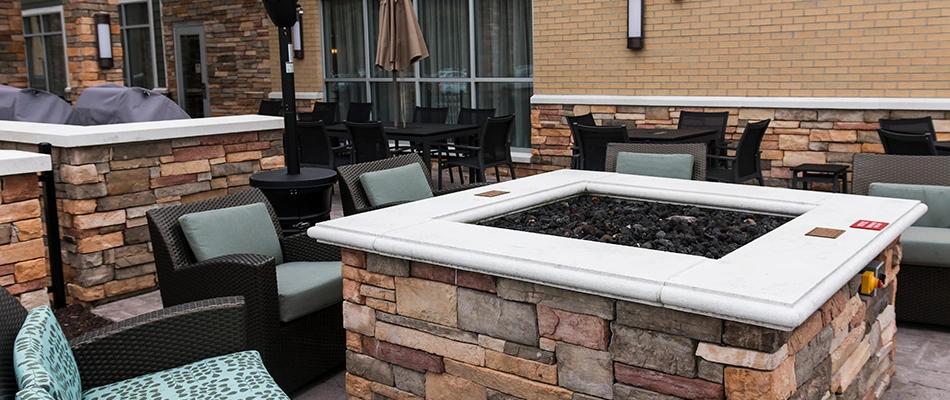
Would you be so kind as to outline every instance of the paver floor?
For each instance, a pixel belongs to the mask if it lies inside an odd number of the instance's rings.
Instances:
[[[881,400],[950,400],[950,330],[925,326],[900,324],[896,335],[897,345],[897,354],[895,362],[897,370],[890,387]],[[162,305],[159,290],[93,308],[94,313],[112,321],[118,321],[160,309]],[[295,400],[345,400],[349,397],[345,393],[345,373],[341,368],[339,371],[328,373],[290,395]],[[338,187],[334,192],[333,205],[330,218],[342,218]]]

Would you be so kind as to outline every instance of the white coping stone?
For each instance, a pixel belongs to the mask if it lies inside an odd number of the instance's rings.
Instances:
[[[830,109],[875,110],[919,110],[944,111],[950,108],[950,99],[942,98],[880,98],[858,97],[756,97],[734,96],[636,96],[614,95],[572,95],[538,94],[531,97],[531,104],[613,105],[646,106],[708,107],[725,108],[756,108]]]
[[[324,99],[323,92],[295,92],[295,98],[298,100],[320,100]],[[283,99],[283,93],[278,91],[268,93],[268,99]]]
[[[56,147],[67,148],[159,140],[233,133],[283,129],[284,125],[282,117],[258,115],[242,115],[217,117],[117,124],[85,126],[9,121],[0,121],[0,140],[33,144],[47,142]]]
[[[52,167],[50,155],[14,150],[0,150],[0,176],[4,176],[50,171]]]
[[[799,325],[925,212],[927,206],[917,201],[743,185],[670,179],[590,171],[560,170],[320,223],[308,230],[310,236],[320,241],[346,247],[625,300],[790,331]],[[583,192],[798,216],[791,221],[718,260],[689,255],[480,226],[468,223],[550,202]],[[891,223],[881,231],[853,229],[849,226],[861,218]],[[804,235],[815,227],[842,229],[846,232],[835,240]],[[473,195],[487,190],[502,190],[510,193],[492,198]]]

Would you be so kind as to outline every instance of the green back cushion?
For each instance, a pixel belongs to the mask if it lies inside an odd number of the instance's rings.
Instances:
[[[620,173],[670,178],[684,179],[688,180],[692,178],[693,162],[693,156],[688,154],[656,154],[642,153],[620,152],[617,156],[616,172]]]
[[[197,260],[202,261],[228,254],[258,254],[275,257],[277,265],[283,262],[280,243],[269,212],[263,202],[247,205],[207,211],[183,215],[179,219],[182,230]]]
[[[928,206],[928,211],[912,225],[927,227],[950,228],[950,187],[942,186],[883,183],[875,182],[869,186],[869,195],[874,196],[919,200]]]
[[[81,381],[77,365],[70,347],[51,309],[46,305],[31,310],[19,331],[14,344],[14,369],[19,387],[23,389],[39,389],[47,392],[54,398],[62,400],[80,400],[82,396]]]
[[[375,206],[400,201],[414,201],[434,197],[430,185],[420,164],[414,163],[409,165],[378,171],[365,173],[360,176],[360,182],[366,194],[371,206]]]

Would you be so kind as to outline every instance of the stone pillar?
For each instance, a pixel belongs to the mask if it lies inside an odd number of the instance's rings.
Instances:
[[[65,0],[63,4],[63,14],[65,25],[70,91],[68,98],[71,102],[77,100],[84,88],[96,86],[110,82],[124,85],[123,65],[123,50],[121,38],[118,0]],[[98,62],[98,47],[94,15],[104,13],[110,15],[111,39],[114,62],[114,67],[109,69],[100,69]]]
[[[896,240],[880,257],[885,262],[886,286],[871,296],[858,295],[859,275],[852,279],[798,328],[789,332],[513,280],[347,249],[343,249],[344,326],[347,331],[346,389],[351,398],[446,399],[675,399],[801,399],[844,398],[879,399],[894,372],[894,335],[896,331],[893,302],[900,251]]]
[[[27,87],[27,71],[25,47],[20,1],[2,1],[0,5],[0,84],[16,87]]]
[[[9,292],[18,298],[25,307],[29,308],[50,304],[46,289],[49,284],[47,254],[45,243],[44,225],[41,218],[42,212],[38,176],[35,172],[0,177],[0,284]]]

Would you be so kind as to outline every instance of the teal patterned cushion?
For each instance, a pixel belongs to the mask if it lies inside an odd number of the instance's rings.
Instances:
[[[202,261],[229,254],[258,254],[274,257],[277,265],[283,262],[280,243],[269,212],[262,202],[247,205],[225,208],[183,215],[179,219],[180,225],[189,245],[198,261]]]
[[[68,343],[51,309],[46,305],[31,310],[18,333],[14,345],[14,369],[20,389],[41,389],[49,393],[53,398],[61,400],[80,400],[82,391],[80,376],[76,362]]]
[[[55,400],[49,393],[44,390],[37,388],[28,388],[20,391],[16,393],[15,400]]]
[[[265,368],[257,351],[246,351],[207,359],[180,367],[145,375],[88,390],[83,394],[83,400],[176,400],[180,399],[201,400],[235,400],[240,399],[289,400],[288,396],[280,389]]]

